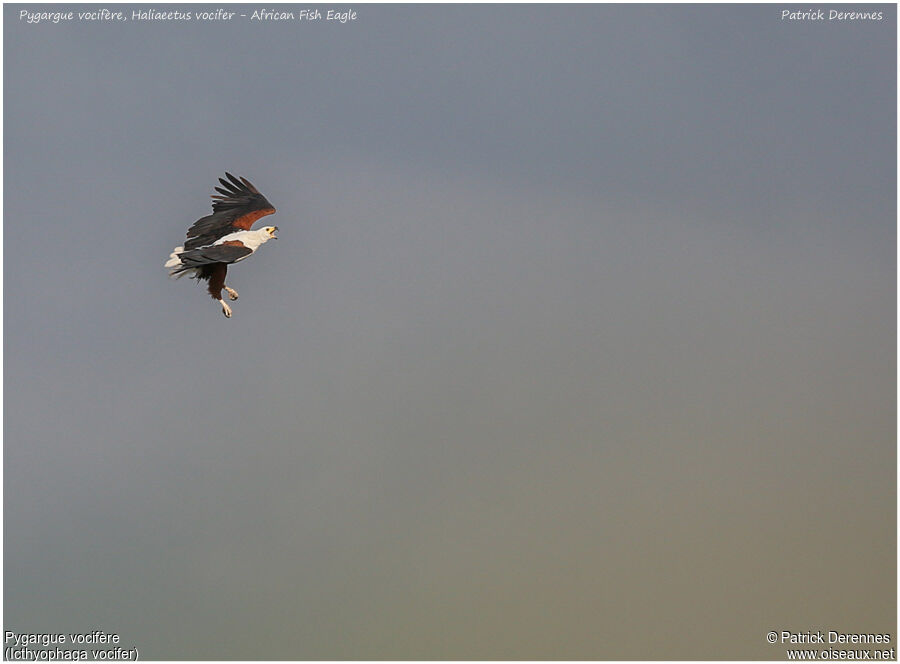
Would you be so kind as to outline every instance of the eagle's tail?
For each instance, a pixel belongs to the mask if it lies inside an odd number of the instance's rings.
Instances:
[[[174,249],[164,267],[169,268],[169,276],[176,279],[180,278],[186,275],[195,276],[197,269],[183,264],[180,258],[180,254],[184,251],[184,246],[179,246]]]
[[[182,265],[179,254],[184,251],[184,246],[179,246],[174,249],[170,255],[169,260],[165,263],[165,267],[170,268],[180,266]]]

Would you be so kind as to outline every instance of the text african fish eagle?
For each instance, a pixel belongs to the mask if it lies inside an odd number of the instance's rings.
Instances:
[[[276,239],[277,226],[269,226],[251,231],[252,224],[259,219],[276,211],[270,202],[245,178],[238,178],[226,172],[227,179],[218,178],[222,186],[214,188],[221,195],[213,195],[213,214],[199,219],[188,229],[185,244],[174,249],[165,265],[171,277],[178,278],[186,274],[196,279],[208,281],[208,293],[220,303],[225,316],[231,318],[232,309],[222,298],[222,289],[226,291],[232,301],[237,300],[239,294],[225,284],[227,265],[245,259],[270,239]]]

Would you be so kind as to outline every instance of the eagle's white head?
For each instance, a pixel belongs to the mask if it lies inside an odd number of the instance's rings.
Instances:
[[[266,234],[265,240],[272,239],[278,239],[276,233],[278,230],[278,226],[268,226],[263,229]]]

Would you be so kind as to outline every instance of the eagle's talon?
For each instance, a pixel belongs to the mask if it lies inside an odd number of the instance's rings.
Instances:
[[[220,300],[220,302],[222,306],[223,313],[226,318],[228,318],[232,317],[232,309],[225,302]]]
[[[238,299],[239,295],[235,290],[225,286],[224,288],[228,294],[230,300],[235,301]]]

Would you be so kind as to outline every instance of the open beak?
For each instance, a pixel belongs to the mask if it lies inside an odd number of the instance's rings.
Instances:
[[[272,234],[272,238],[277,240],[278,238],[279,237],[275,234],[278,230],[278,226],[274,227],[271,236]]]

